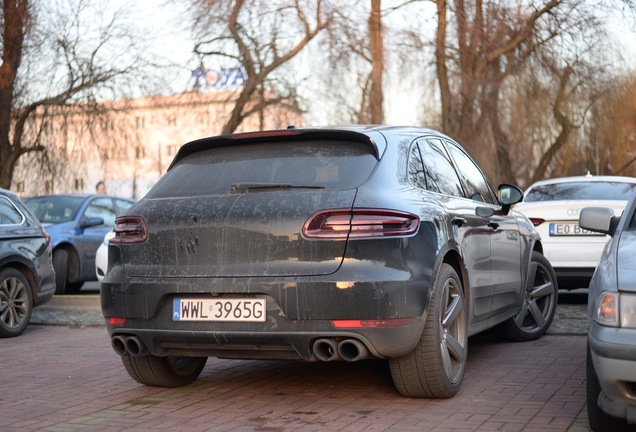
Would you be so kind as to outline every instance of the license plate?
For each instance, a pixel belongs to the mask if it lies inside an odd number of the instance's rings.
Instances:
[[[604,234],[591,231],[581,228],[578,224],[570,223],[551,223],[549,227],[549,235],[552,236],[604,236]]]
[[[266,303],[265,299],[227,298],[185,299],[175,298],[173,301],[173,321],[206,321],[229,322],[264,322],[266,318]]]

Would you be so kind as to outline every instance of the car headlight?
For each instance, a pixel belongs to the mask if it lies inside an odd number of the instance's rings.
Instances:
[[[593,319],[602,325],[612,327],[636,328],[636,295],[630,294],[625,294],[602,292],[599,298],[598,306],[594,314]]]

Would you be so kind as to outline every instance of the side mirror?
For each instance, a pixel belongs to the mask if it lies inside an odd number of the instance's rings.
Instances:
[[[501,206],[504,214],[508,214],[510,210],[511,206],[522,201],[523,199],[523,191],[516,186],[508,184],[501,184],[498,188],[498,199]]]
[[[91,218],[83,219],[80,223],[80,228],[88,228],[96,226],[103,225],[105,220],[101,217],[93,217]]]
[[[579,226],[584,229],[601,233],[613,236],[615,233],[620,217],[615,216],[614,212],[612,209],[604,207],[586,207],[581,210],[579,217]]]

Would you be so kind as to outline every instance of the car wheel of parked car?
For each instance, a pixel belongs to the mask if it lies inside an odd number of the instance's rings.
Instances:
[[[53,252],[53,267],[55,271],[56,277],[56,287],[55,294],[60,295],[66,293],[67,266],[68,268],[68,254],[64,249],[60,249]]]
[[[448,264],[443,264],[432,287],[433,293],[425,326],[419,343],[411,353],[404,357],[390,360],[390,370],[397,390],[403,395],[409,397],[448,398],[454,396],[460,388],[465,370],[467,355],[467,314],[462,285],[456,271]]]
[[[67,282],[66,285],[65,292],[68,294],[73,294],[78,293],[81,289],[83,287],[84,283],[83,281],[79,281],[77,282]]]
[[[20,271],[12,268],[7,268],[0,271],[0,337],[14,337],[19,335],[25,330],[29,323],[31,317],[33,306],[32,288],[27,279]]]
[[[138,382],[149,386],[176,387],[184,386],[191,383],[199,376],[207,361],[207,357],[187,357],[173,356],[161,357],[150,355],[137,356],[123,355],[121,357],[124,365],[130,376]]]
[[[587,349],[586,368],[586,384],[588,421],[591,429],[595,432],[625,432],[633,430],[633,425],[631,426],[624,420],[609,415],[600,409],[598,405],[598,398],[601,392],[600,384],[593,365],[590,349],[588,345]]]
[[[507,337],[516,341],[528,341],[537,339],[545,333],[550,326],[556,311],[558,296],[558,286],[555,272],[547,259],[541,254],[535,251],[532,255],[531,265],[528,275],[529,282],[525,291],[523,305],[519,314],[502,324],[502,330]]]

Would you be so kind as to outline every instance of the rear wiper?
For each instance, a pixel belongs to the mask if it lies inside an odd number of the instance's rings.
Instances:
[[[281,189],[324,189],[324,186],[306,185],[294,185],[286,183],[242,183],[238,184],[231,185],[229,192],[231,194],[238,194],[268,190]]]

